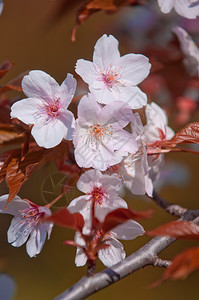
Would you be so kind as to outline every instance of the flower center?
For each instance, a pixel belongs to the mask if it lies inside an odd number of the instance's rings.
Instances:
[[[27,209],[20,210],[21,216],[22,214],[23,220],[20,222],[23,222],[31,226],[31,227],[35,227],[39,222],[42,217],[44,216],[44,212],[39,212],[39,210],[37,206],[32,206],[29,208],[25,208]]]
[[[93,191],[91,193],[93,202],[94,200],[96,205],[97,206],[102,206],[102,205],[104,201],[104,192],[101,187],[95,187]]]
[[[115,85],[121,84],[123,85],[122,81],[121,80],[120,67],[119,69],[115,67],[115,68],[110,65],[109,66],[109,67],[102,71],[101,72],[101,80],[105,83],[107,87],[111,88]]]
[[[41,105],[38,105],[38,112],[34,114],[36,119],[42,117],[44,117],[45,121],[45,125],[46,124],[53,119],[56,119],[59,115],[59,111],[61,106],[59,101],[59,97],[58,99],[51,99],[44,101],[43,102]]]
[[[88,138],[89,144],[90,142],[92,146],[94,144],[96,147],[100,145],[98,144],[102,144],[103,139],[106,137],[111,137],[113,133],[112,132],[112,125],[107,125],[109,126],[104,127],[100,125],[96,124],[97,125],[90,126],[90,127],[87,132],[89,137]]]

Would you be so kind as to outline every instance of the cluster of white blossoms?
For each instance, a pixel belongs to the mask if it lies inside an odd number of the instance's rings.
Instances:
[[[93,63],[82,59],[78,60],[76,66],[76,71],[88,85],[90,92],[79,101],[76,121],[68,107],[75,93],[76,81],[69,73],[61,86],[49,75],[41,71],[32,71],[22,79],[22,88],[28,98],[15,102],[11,109],[11,118],[17,118],[26,124],[32,125],[31,133],[39,146],[47,148],[55,147],[64,139],[73,141],[74,147],[74,156],[77,164],[83,168],[91,168],[82,174],[77,183],[77,188],[85,194],[71,201],[68,208],[71,213],[80,212],[84,218],[85,222],[83,233],[88,234],[91,229],[91,209],[94,203],[96,217],[102,222],[109,212],[118,208],[127,208],[127,203],[117,195],[124,185],[134,194],[142,195],[146,193],[151,197],[153,192],[153,181],[157,178],[163,163],[163,154],[150,155],[157,146],[157,142],[172,138],[174,133],[167,125],[167,118],[165,112],[155,103],[147,104],[147,96],[136,86],[148,76],[151,66],[147,57],[139,54],[128,54],[121,57],[118,48],[118,41],[112,36],[103,35],[96,43],[93,56]],[[51,214],[49,208],[37,206],[29,201],[15,197],[5,210],[7,195],[0,197],[0,212],[15,215],[8,232],[8,241],[17,247],[27,242],[27,252],[32,257],[40,252],[47,236],[50,236],[53,224],[49,223],[41,223],[42,218]],[[99,257],[106,266],[110,266],[125,258],[125,254],[122,244],[116,239],[132,239],[145,233],[143,227],[135,221],[131,220],[117,227],[107,234],[107,243],[110,247],[99,250]],[[82,248],[77,248],[76,265],[80,266],[86,263],[87,259]],[[139,109],[145,107],[146,119],[146,125],[142,124],[139,114],[133,113],[133,109]],[[78,232],[74,238],[78,244],[84,246],[81,236]],[[126,125],[130,125],[127,132]]]

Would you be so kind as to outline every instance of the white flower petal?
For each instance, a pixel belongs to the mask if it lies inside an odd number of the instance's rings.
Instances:
[[[35,124],[36,120],[37,122],[38,114],[38,107],[42,106],[42,100],[34,98],[26,98],[28,99],[23,99],[14,103],[11,107],[11,118],[17,118],[26,124]]]
[[[87,258],[84,252],[83,252],[82,248],[80,248],[78,247],[76,252],[75,263],[77,267],[84,266],[87,262]]]
[[[116,234],[116,238],[124,240],[131,240],[135,238],[144,234],[144,228],[138,223],[132,220],[130,220],[118,226],[112,230],[113,234]]]
[[[121,261],[125,258],[126,254],[123,248],[123,245],[118,241],[114,239],[110,239],[112,240],[107,243],[111,245],[106,249],[99,250],[98,256],[99,258],[105,266],[110,267],[115,264],[120,262]]]
[[[29,75],[24,76],[23,80],[22,81],[22,87],[25,94],[29,97],[37,98],[47,100],[51,99],[52,96],[56,94],[59,87],[58,83],[51,76],[44,72],[39,70],[34,70],[29,72]]]
[[[30,237],[27,242],[26,244],[26,248],[27,252],[30,257],[33,257],[40,253],[44,245],[46,238],[46,230],[44,225],[42,224],[40,225],[38,225],[31,233]]]
[[[165,13],[169,13],[173,7],[174,5],[174,1],[176,0],[165,0],[167,1],[163,0],[158,0],[158,3],[162,12]]]
[[[123,81],[130,84],[131,85],[136,85],[143,81],[148,75],[150,71],[151,65],[149,62],[149,60],[146,56],[138,54],[129,54],[122,56],[120,59],[120,65],[121,69],[123,66],[122,79]]]
[[[22,210],[30,207],[30,205],[27,201],[23,200],[18,196],[15,196],[12,200],[7,206],[7,207],[5,210],[6,203],[9,195],[4,195],[0,197],[0,213],[6,214],[10,214],[16,216],[20,215],[21,214],[20,211]]]
[[[100,105],[96,102],[95,97],[91,94],[86,95],[88,96],[83,96],[79,103],[78,108],[78,117],[80,126],[83,125],[84,127],[92,125],[96,123],[97,123],[97,116],[101,109]]]
[[[107,36],[105,33],[101,38],[99,38],[94,48],[93,58],[93,62],[96,68],[102,69],[107,68],[110,64],[114,65],[118,62],[120,58],[120,54],[118,48],[118,40],[116,39],[111,35]]]
[[[67,208],[70,212],[71,213],[81,212],[87,205],[89,200],[90,200],[91,196],[89,195],[83,195],[85,196],[81,196],[76,198],[71,201]]]
[[[12,244],[12,245],[16,247],[20,247],[22,245],[27,241],[28,237],[34,228],[29,224],[25,222],[24,223],[23,217],[14,217],[11,222],[10,226],[7,233],[8,238],[8,242]]]
[[[133,120],[133,114],[131,108],[125,103],[121,101],[115,101],[103,107],[98,115],[99,124],[101,125],[105,125],[109,124],[115,128],[121,129],[122,128],[126,126],[127,126],[128,123]]]
[[[75,68],[76,73],[81,76],[84,81],[88,84],[92,84],[97,78],[99,76],[92,62],[82,59],[78,59]]]
[[[93,187],[97,185],[101,180],[100,180],[104,175],[98,170],[88,170],[88,171],[82,174],[79,179],[77,183],[77,188],[84,193],[91,193],[93,189]]]
[[[31,133],[33,136],[35,140],[40,147],[49,148],[55,147],[56,146],[61,142],[63,138],[67,137],[68,133],[70,138],[71,136],[71,130],[70,128],[68,132],[68,128],[63,124],[63,122],[58,119],[54,122],[49,121],[47,124],[44,124],[39,121],[34,125],[31,131]]]
[[[59,98],[61,103],[62,103],[63,107],[66,108],[68,107],[71,101],[74,96],[76,88],[76,84],[77,84],[76,80],[73,76],[72,74],[68,73],[67,76],[61,85],[58,89],[56,94],[56,98]]]

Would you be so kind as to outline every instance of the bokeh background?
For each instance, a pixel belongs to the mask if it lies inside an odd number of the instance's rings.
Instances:
[[[75,43],[71,42],[71,31],[74,26],[76,11],[82,1],[72,0],[73,4],[63,17],[52,23],[54,13],[59,0],[4,0],[4,12],[0,17],[0,55],[1,61],[8,59],[16,64],[3,80],[7,82],[26,70],[40,69],[48,73],[61,83],[69,72],[75,75],[74,66],[78,58],[91,59],[94,45],[99,37],[104,33],[112,34],[119,39],[121,53],[138,52],[144,53],[146,45],[150,40],[146,41],[143,33],[148,26],[153,26],[153,31],[159,32],[158,43],[165,47],[170,36],[168,28],[172,26],[178,17],[174,15],[166,16],[158,13],[158,7],[154,8],[154,14],[148,9],[143,11],[133,8],[125,8],[115,14],[106,14],[102,12],[95,14],[77,30],[77,39]],[[25,250],[25,246],[19,248],[15,248],[8,244],[6,234],[11,218],[10,216],[0,215],[0,271],[8,273],[14,278],[17,288],[14,300],[50,300],[71,286],[86,274],[86,267],[76,268],[74,263],[75,249],[63,245],[61,241],[73,238],[73,232],[59,228],[53,228],[51,239],[47,241],[41,253],[35,258],[29,258]],[[149,284],[158,279],[162,272],[159,268],[148,267],[90,297],[91,300],[108,299],[163,299],[198,299],[198,272],[194,272],[185,281],[167,282],[155,289],[148,289]],[[161,178],[157,187],[161,195],[171,202],[190,208],[198,208],[199,195],[198,178],[199,160],[197,156],[186,154],[168,154],[165,167],[162,171]],[[19,195],[44,206],[45,202],[43,196],[43,187],[48,177],[56,172],[55,166],[51,164],[38,170],[23,187]],[[125,197],[130,207],[138,209],[155,208],[154,219],[142,222],[143,226],[147,229],[151,229],[172,219],[172,218],[158,208],[148,198],[131,196],[127,191]],[[160,256],[166,259],[171,259],[175,254],[189,246],[197,245],[195,242],[186,242],[178,241],[163,252]],[[128,256],[148,241],[148,237],[142,237],[133,241],[123,242]],[[190,23],[186,20],[195,34],[199,27],[197,21]],[[170,121],[176,130],[180,128],[174,122],[175,113],[171,115]],[[5,182],[0,187],[2,195],[8,191]],[[86,87],[80,81],[78,93],[85,91]],[[198,121],[198,112],[192,116],[190,121]],[[97,270],[101,270],[105,267],[98,261]],[[169,100],[162,95],[165,107]],[[164,29],[164,33],[160,34],[160,25]],[[161,99],[153,99],[160,103]],[[151,37],[151,43],[154,43],[153,37]]]

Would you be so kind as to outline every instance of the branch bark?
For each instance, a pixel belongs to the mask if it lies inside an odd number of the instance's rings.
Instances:
[[[168,267],[169,263],[168,261],[158,260],[156,256],[160,253],[170,245],[177,239],[169,237],[155,237],[142,247],[138,250],[119,263],[98,273],[91,277],[84,277],[78,282],[55,299],[56,300],[79,300],[84,299],[89,296],[105,288],[129,275],[138,270],[144,267],[151,265],[155,266]],[[189,221],[193,221],[199,224],[199,210],[186,210],[182,218],[183,219]]]

